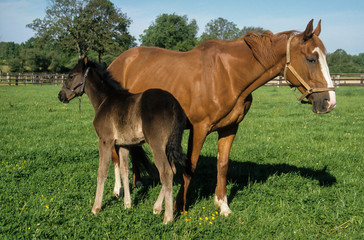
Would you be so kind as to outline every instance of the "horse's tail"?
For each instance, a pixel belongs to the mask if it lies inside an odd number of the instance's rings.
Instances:
[[[185,154],[183,152],[181,145],[183,134],[186,124],[187,118],[184,112],[179,103],[175,100],[175,104],[173,104],[174,120],[172,132],[169,137],[167,142],[166,149],[166,154],[169,161],[178,162],[180,165],[185,166],[186,159],[187,159]]]

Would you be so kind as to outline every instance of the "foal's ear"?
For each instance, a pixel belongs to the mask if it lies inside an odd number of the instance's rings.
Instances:
[[[304,32],[303,36],[303,40],[306,41],[311,38],[312,38],[313,34],[313,19],[311,19],[311,20],[308,24]]]
[[[321,19],[320,19],[316,28],[313,33],[314,35],[319,36],[319,35],[321,31]]]

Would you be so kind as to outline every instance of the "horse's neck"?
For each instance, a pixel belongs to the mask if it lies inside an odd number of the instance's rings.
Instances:
[[[85,92],[87,95],[95,111],[96,112],[99,107],[106,98],[107,96],[107,94],[103,89],[100,82],[97,82],[91,79],[93,78],[89,77],[86,82],[85,88]]]
[[[272,65],[267,67],[263,65],[255,58],[255,62],[254,67],[250,68],[242,69],[243,73],[241,76],[252,76],[248,79],[240,79],[240,81],[244,81],[244,84],[241,89],[242,91],[242,95],[247,96],[255,90],[269,81],[278,76],[281,75],[284,68],[285,62],[285,52],[280,48],[275,51],[276,53],[276,61]],[[252,74],[246,74],[248,73],[254,73]]]

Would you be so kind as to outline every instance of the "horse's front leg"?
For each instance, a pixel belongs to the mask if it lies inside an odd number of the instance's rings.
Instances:
[[[102,198],[103,198],[104,184],[106,180],[108,171],[109,164],[112,153],[113,141],[111,140],[104,140],[100,138],[99,139],[99,166],[97,176],[97,184],[95,200],[92,210],[93,213],[96,214],[101,210]]]
[[[217,185],[215,191],[214,205],[220,210],[220,214],[227,217],[231,212],[231,211],[228,205],[226,193],[227,174],[228,170],[229,158],[230,150],[238,128],[238,125],[219,131],[218,132],[219,136],[218,143],[217,167]]]
[[[189,186],[191,180],[194,174],[202,147],[207,135],[207,128],[202,125],[194,125],[190,131],[188,147],[187,158],[188,158],[186,162],[185,170],[183,174],[183,183],[177,195],[175,203],[175,208],[177,211],[186,212],[187,193]]]
[[[131,198],[129,184],[129,168],[128,163],[129,149],[121,147],[120,146],[119,151],[120,168],[121,176],[122,180],[124,189],[124,205],[125,209],[130,208],[131,208]]]

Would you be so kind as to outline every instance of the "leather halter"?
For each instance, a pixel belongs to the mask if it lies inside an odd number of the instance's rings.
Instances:
[[[300,103],[306,103],[302,100],[313,93],[335,91],[335,89],[334,87],[324,88],[311,88],[307,82],[300,76],[292,65],[290,59],[290,47],[291,41],[295,35],[291,35],[287,42],[286,61],[284,72],[284,77],[286,81],[287,79],[286,74],[289,69],[291,72],[300,83],[301,84],[304,89],[305,87],[306,93],[305,91],[299,99],[297,96],[296,96]]]
[[[63,85],[66,89],[70,90],[71,92],[77,96],[81,96],[84,92],[85,84],[88,73],[90,69],[90,67],[88,67],[85,72],[84,76],[83,77],[83,81],[81,82],[72,89],[66,85],[64,83]],[[81,93],[77,94],[75,91],[78,87],[82,86]]]

